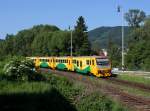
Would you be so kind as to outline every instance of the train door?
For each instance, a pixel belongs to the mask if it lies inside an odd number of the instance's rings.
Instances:
[[[73,71],[74,71],[72,60],[72,57],[68,57],[67,62],[68,60],[67,67],[68,65],[68,70]]]
[[[52,58],[53,68],[54,70],[56,67],[56,61],[54,57]]]
[[[35,68],[36,70],[40,68],[40,60],[38,56],[35,61]]]
[[[96,76],[97,75],[97,71],[96,67],[95,58],[90,58],[90,69],[91,73],[95,75]]]

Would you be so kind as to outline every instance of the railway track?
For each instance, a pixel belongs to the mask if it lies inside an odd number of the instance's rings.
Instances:
[[[94,91],[94,89],[97,89],[103,93],[118,100],[123,104],[130,107],[131,108],[132,108],[136,111],[150,111],[150,99],[148,99],[140,97],[126,93],[115,87],[110,85],[102,84],[101,84],[97,82],[95,82],[90,79],[88,79],[89,77],[77,74],[73,72],[68,72],[53,70],[46,70],[48,69],[44,70],[42,69],[41,71],[51,72],[55,74],[62,75],[60,76],[65,76],[67,78],[72,81],[79,81],[85,85],[85,86],[89,86],[89,84],[91,88],[92,86]],[[112,80],[116,82],[116,83],[120,81],[116,80]],[[98,80],[100,79],[95,79]],[[122,84],[124,84],[123,82]]]

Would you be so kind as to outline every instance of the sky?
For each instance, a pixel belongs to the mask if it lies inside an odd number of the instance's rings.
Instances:
[[[126,12],[130,9],[139,9],[144,11],[148,15],[150,15],[150,5],[149,0],[0,0],[0,39],[4,39],[7,33],[8,34],[17,34],[18,31],[25,29],[31,28],[35,25],[42,24],[56,25],[58,27],[63,30],[68,29],[69,25],[70,25],[73,29],[76,24],[76,22],[79,16],[83,16],[85,19],[86,25],[88,26],[88,30],[91,30],[98,27],[105,26],[118,26],[122,24],[121,14],[117,13],[117,7],[119,4],[122,8],[124,14]],[[127,25],[126,21],[125,23],[124,21],[125,25]]]

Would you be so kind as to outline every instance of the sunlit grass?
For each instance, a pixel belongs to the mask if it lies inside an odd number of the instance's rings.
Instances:
[[[120,79],[129,81],[133,82],[142,83],[148,85],[150,85],[150,79],[148,78],[147,78],[140,76],[132,75],[126,74],[123,74],[116,76]]]

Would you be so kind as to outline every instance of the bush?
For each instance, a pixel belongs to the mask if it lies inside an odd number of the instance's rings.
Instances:
[[[31,80],[41,80],[42,76],[43,75],[37,74],[38,73],[34,71],[34,64],[31,60],[19,58],[16,58],[7,63],[4,67],[4,73],[6,77],[7,75],[7,79],[10,80],[24,81]]]

